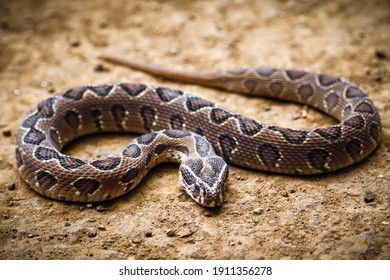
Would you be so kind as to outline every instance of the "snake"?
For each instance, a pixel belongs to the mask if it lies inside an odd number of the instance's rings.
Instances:
[[[378,111],[365,91],[349,82],[331,75],[300,70],[291,70],[260,67],[208,72],[182,71],[108,55],[99,57],[108,62],[131,67],[167,79],[221,89],[226,91],[284,100],[307,105],[327,114],[337,120],[337,124],[326,127],[319,127],[305,130],[289,128],[263,123],[234,112],[205,99],[172,88],[141,83],[131,83],[125,82],[113,84],[87,85],[70,89],[41,101],[22,121],[18,132],[15,152],[17,167],[21,177],[34,190],[40,194],[56,200],[76,202],[96,202],[109,200],[124,195],[136,187],[153,167],[164,162],[179,162],[179,179],[186,193],[199,204],[208,207],[220,206],[224,199],[228,175],[228,163],[247,168],[284,174],[304,175],[325,173],[341,169],[359,162],[373,152],[380,141],[381,123]],[[69,156],[60,152],[68,143],[84,135],[104,132],[128,132],[140,134],[117,155],[99,159],[82,159]]]

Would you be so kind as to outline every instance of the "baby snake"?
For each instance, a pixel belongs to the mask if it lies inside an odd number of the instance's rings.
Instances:
[[[181,72],[126,60],[110,56],[102,56],[105,60],[129,66],[165,78],[220,88],[235,92],[281,99],[310,105],[336,118],[340,123],[329,127],[306,130],[299,130],[264,124],[228,110],[204,99],[170,88],[131,83],[86,86],[70,89],[61,94],[42,101],[22,122],[17,137],[16,156],[17,166],[22,178],[38,193],[51,198],[68,201],[88,202],[109,200],[127,193],[137,185],[152,167],[162,162],[179,162],[180,179],[187,193],[197,202],[204,206],[213,207],[221,204],[228,172],[226,161],[233,164],[261,170],[290,174],[313,174],[333,171],[353,164],[368,156],[380,142],[381,121],[378,112],[366,93],[357,87],[336,77],[304,71],[261,68],[242,69],[223,72],[207,72],[203,73]],[[65,155],[60,152],[65,145],[74,139],[87,134],[109,131],[121,131],[141,133],[150,132],[137,138],[118,155],[104,159],[94,160],[79,159]]]

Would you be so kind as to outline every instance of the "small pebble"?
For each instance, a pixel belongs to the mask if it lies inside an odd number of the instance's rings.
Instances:
[[[98,228],[98,230],[105,231],[106,230],[105,226],[101,225],[99,225]]]
[[[96,210],[99,212],[103,212],[107,211],[107,208],[103,206],[100,205],[96,207]]]
[[[147,231],[146,233],[145,231],[145,237],[149,238],[153,236],[151,235],[153,235],[151,231]]]
[[[87,209],[88,208],[90,208],[94,205],[91,203],[90,203],[86,204]]]
[[[64,224],[65,227],[67,227],[71,225],[70,223],[66,221]]]
[[[2,135],[5,137],[9,137],[12,136],[12,133],[10,129],[6,129],[2,131]]]
[[[380,74],[376,74],[374,78],[375,80],[375,81],[379,82],[382,81],[382,76]]]
[[[11,183],[7,186],[8,190],[15,190],[16,188],[16,184],[15,183]]]
[[[104,19],[103,19],[99,21],[99,28],[103,28],[102,29],[107,27],[108,25],[108,21]]]
[[[93,218],[90,218],[89,217],[88,222],[94,222],[97,221]]]
[[[375,53],[375,57],[378,59],[383,59],[387,58],[387,57],[386,53],[382,50],[376,50]]]
[[[109,69],[102,64],[100,63],[99,63],[94,67],[94,71],[97,72],[108,72]]]
[[[73,38],[70,42],[71,47],[79,47],[81,43],[79,42],[81,41],[75,38]]]
[[[264,208],[257,208],[253,210],[253,212],[255,215],[259,215],[263,213],[264,212]]]
[[[87,236],[90,237],[95,237],[97,234],[97,230],[94,228],[89,228],[87,231]]]
[[[139,244],[143,241],[138,237],[135,237],[130,241],[134,244]]]
[[[175,230],[173,229],[169,229],[166,233],[168,237],[174,237],[175,235]]]
[[[364,198],[364,202],[366,203],[370,203],[375,201],[376,196],[374,195],[376,194],[371,191],[367,191],[365,194]]]
[[[287,191],[283,191],[282,194],[283,197],[289,197],[289,195]]]

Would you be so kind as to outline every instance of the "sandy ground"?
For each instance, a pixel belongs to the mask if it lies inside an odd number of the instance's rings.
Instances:
[[[228,1],[32,1],[0,1],[0,259],[390,259],[390,142],[390,2],[385,0],[349,1]],[[197,205],[185,194],[179,183],[177,166],[168,164],[156,167],[131,194],[105,203],[81,204],[59,202],[42,197],[29,188],[18,176],[14,156],[17,129],[23,117],[40,101],[67,88],[94,83],[112,83],[120,81],[136,81],[175,87],[201,96],[260,121],[296,128],[306,128],[333,124],[333,119],[304,106],[225,93],[217,90],[165,81],[128,69],[99,61],[96,56],[103,53],[116,54],[178,69],[206,70],[229,69],[247,66],[263,66],[304,69],[341,76],[367,90],[380,112],[383,124],[381,145],[368,159],[352,167],[323,176],[286,176],[231,167],[226,203],[217,209],[207,209]],[[87,136],[66,148],[68,154],[86,158],[100,158],[119,152],[135,135],[109,135]]]

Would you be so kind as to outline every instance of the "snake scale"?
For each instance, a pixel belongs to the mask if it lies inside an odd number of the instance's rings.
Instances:
[[[333,171],[353,164],[368,156],[379,143],[381,128],[380,117],[377,110],[365,92],[348,82],[333,76],[297,70],[285,70],[266,68],[251,68],[220,72],[181,72],[109,56],[102,56],[104,60],[128,66],[165,78],[219,88],[240,93],[275,98],[309,105],[334,117],[339,123],[329,127],[299,130],[264,124],[228,110],[202,98],[174,89],[137,83],[121,83],[110,85],[93,85],[74,88],[40,102],[21,124],[17,138],[16,156],[17,166],[22,178],[36,191],[45,196],[63,201],[89,202],[109,200],[127,193],[137,185],[152,167],[163,162],[178,162],[180,180],[186,191],[196,202],[208,207],[219,206],[223,201],[223,195],[228,174],[227,162],[244,167],[286,174],[315,174]],[[109,131],[132,132],[143,134],[123,149],[119,155],[97,160],[78,159],[61,153],[61,149],[73,139],[92,133]]]

